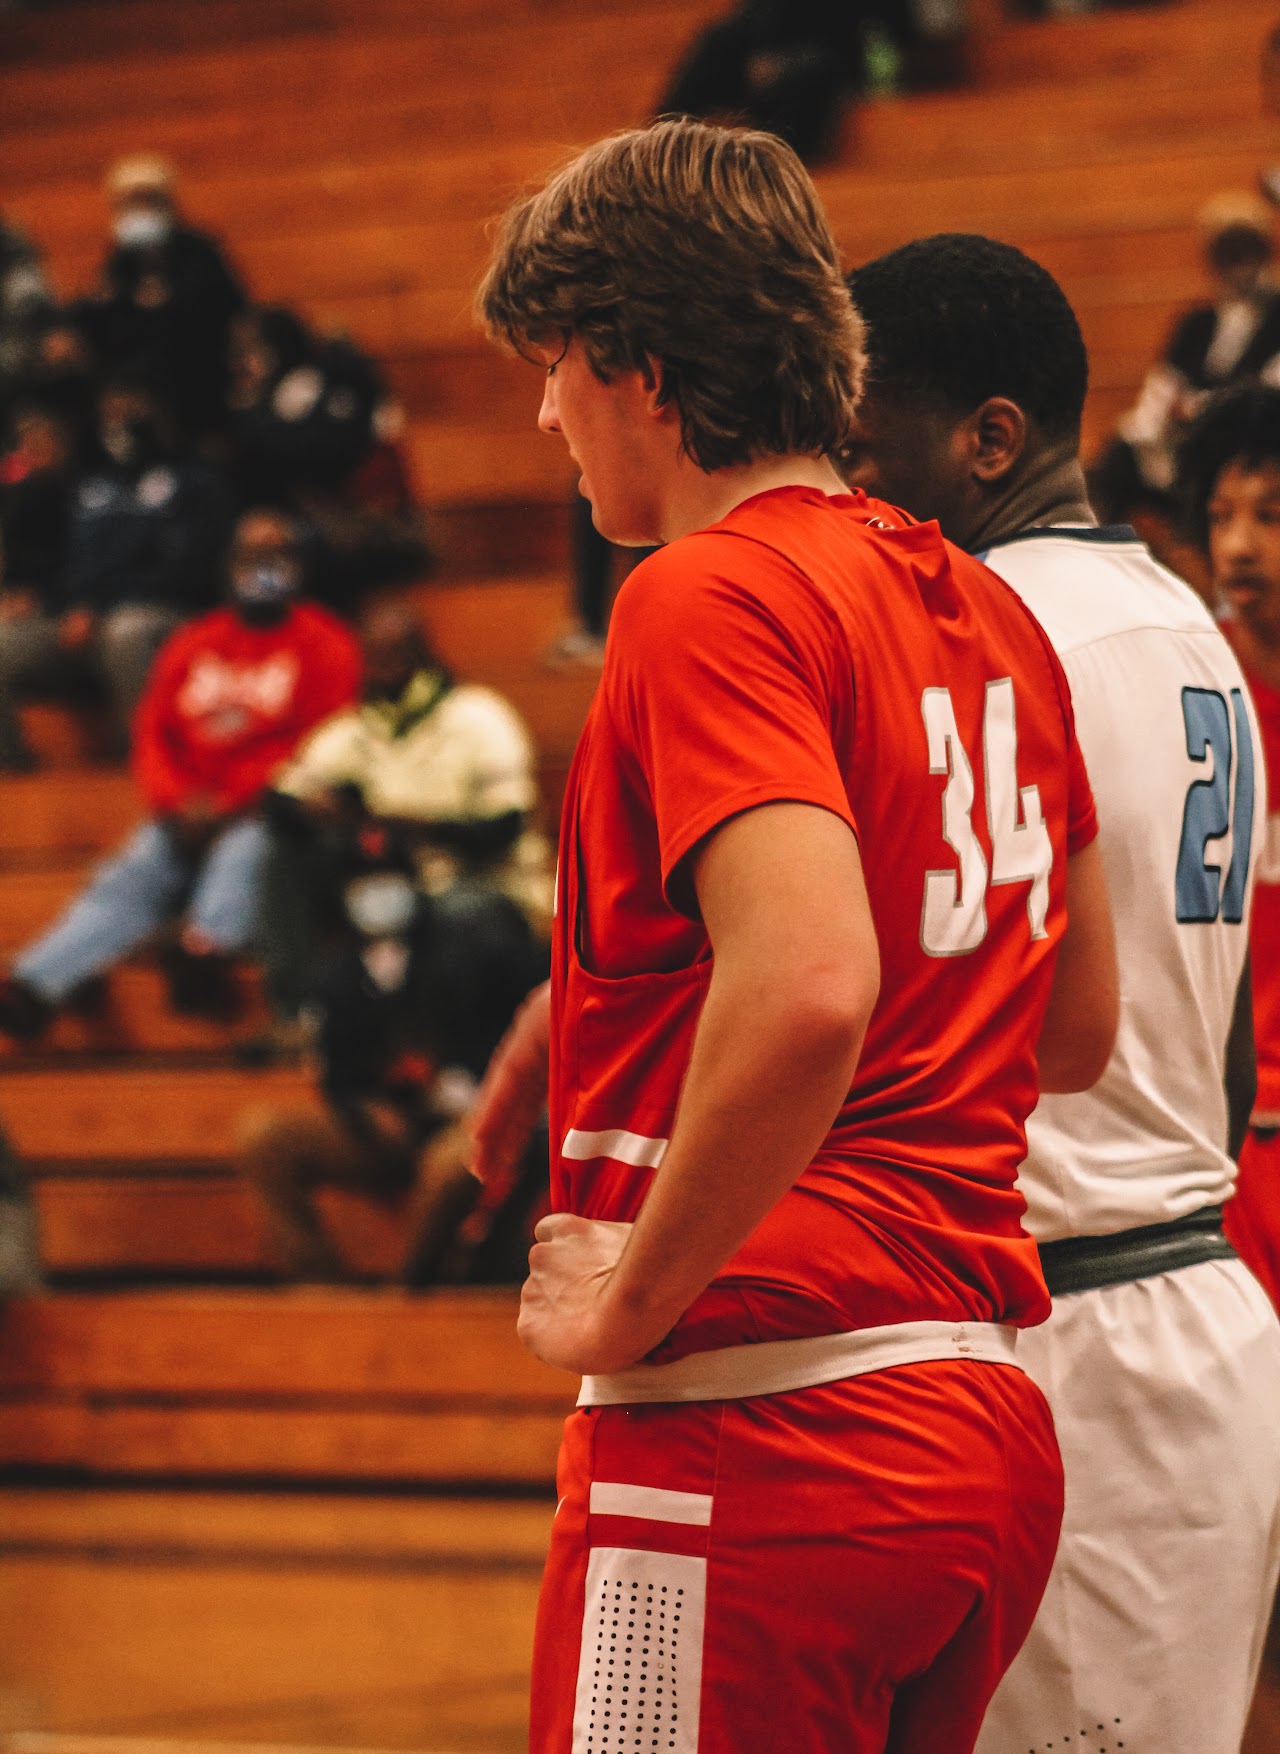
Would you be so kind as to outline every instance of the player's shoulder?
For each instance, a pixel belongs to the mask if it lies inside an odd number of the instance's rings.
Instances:
[[[786,615],[814,595],[813,583],[800,559],[746,531],[717,525],[682,537],[654,551],[633,569],[618,592],[611,618],[610,644],[654,638],[665,642],[731,627],[736,616]]]
[[[1122,526],[1055,526],[1027,530],[984,551],[979,557],[1014,589],[1047,632],[1060,656],[1105,637],[1150,631],[1219,636],[1211,613],[1190,586],[1155,558],[1134,529]]]

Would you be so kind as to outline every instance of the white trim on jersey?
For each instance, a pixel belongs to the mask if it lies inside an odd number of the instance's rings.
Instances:
[[[561,1149],[561,1157],[574,1161],[586,1161],[600,1157],[607,1157],[631,1166],[641,1168],[657,1168],[669,1143],[668,1139],[643,1136],[623,1129],[583,1131],[571,1127],[567,1133]]]

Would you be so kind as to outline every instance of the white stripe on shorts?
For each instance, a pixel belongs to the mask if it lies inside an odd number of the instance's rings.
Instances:
[[[589,1132],[570,1128],[561,1149],[562,1157],[575,1161],[585,1161],[600,1157],[608,1157],[633,1167],[656,1168],[661,1162],[669,1141],[665,1138],[651,1138],[621,1129]]]
[[[711,1520],[712,1496],[617,1482],[594,1481],[591,1486],[589,1506],[591,1514],[624,1516],[680,1524],[708,1526]]]

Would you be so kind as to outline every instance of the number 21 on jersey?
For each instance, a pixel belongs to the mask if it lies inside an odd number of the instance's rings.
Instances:
[[[990,865],[972,824],[975,790],[972,764],[962,742],[949,689],[937,686],[924,690],[921,703],[931,773],[948,775],[942,795],[942,833],[958,859],[958,867],[926,871],[921,924],[921,946],[930,957],[959,956],[976,950],[988,933],[986,898],[989,885],[1029,882],[1027,909],[1031,938],[1045,938],[1053,852],[1037,785],[1018,786],[1016,714],[1012,678],[987,683],[983,721],[983,763],[986,811],[992,852]]]

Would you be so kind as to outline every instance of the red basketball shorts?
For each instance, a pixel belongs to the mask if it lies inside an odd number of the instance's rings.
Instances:
[[[539,1610],[533,1677],[530,1754],[969,1754],[994,1687],[1026,1636],[1050,1572],[1062,1514],[1062,1470],[1047,1404],[1025,1373],[1007,1366],[951,1361],[911,1365],[773,1397],[691,1404],[580,1408],[568,1421],[560,1462],[560,1495]]]
[[[1261,1133],[1249,1130],[1240,1154],[1236,1193],[1224,1208],[1223,1228],[1229,1240],[1268,1293],[1274,1306],[1280,1311],[1280,1132],[1269,1129]]]

